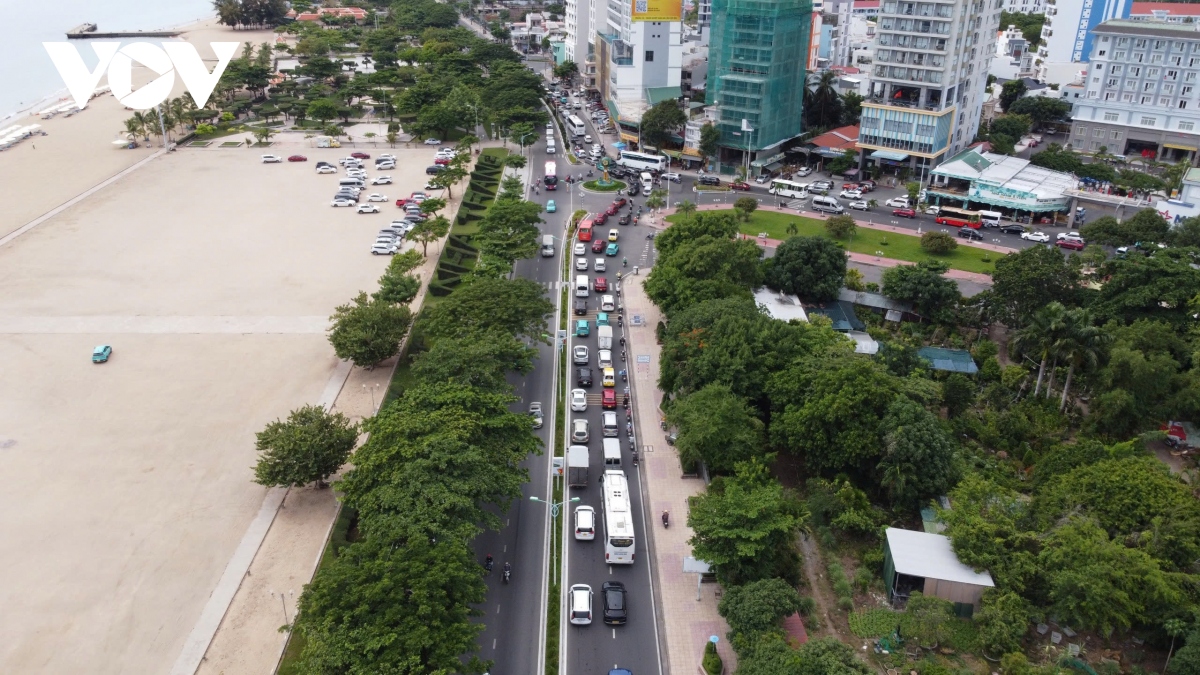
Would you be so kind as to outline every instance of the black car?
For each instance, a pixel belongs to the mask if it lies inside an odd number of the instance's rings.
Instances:
[[[435,175],[439,174],[444,171],[447,167],[439,165],[433,165],[427,167],[425,171],[428,175]]]
[[[627,619],[626,589],[621,582],[605,582],[602,586],[603,608],[603,620],[605,624],[616,625],[626,623]]]
[[[589,367],[577,368],[577,386],[582,387],[588,387],[592,386],[592,372]]]
[[[630,224],[631,220],[631,216],[628,213],[621,216],[618,220],[618,224],[622,226],[626,226]]]
[[[576,299],[574,303],[574,315],[586,315],[588,311],[587,302],[585,299]]]
[[[712,186],[719,186],[721,183],[719,178],[715,176],[708,175],[704,175],[699,177],[698,181],[701,185]]]
[[[1025,232],[1025,228],[1023,226],[1016,224],[1007,224],[999,227],[999,231],[1004,233],[1013,234],[1022,234]]]
[[[984,238],[980,232],[970,227],[961,227],[958,232],[958,236],[961,238],[982,241]]]

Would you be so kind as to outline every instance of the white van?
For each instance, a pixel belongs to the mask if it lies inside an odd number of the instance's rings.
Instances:
[[[1001,212],[989,211],[984,211],[979,211],[981,223],[984,227],[999,227],[1002,216]]]
[[[607,411],[602,413],[602,433],[604,437],[616,437],[619,433],[618,420],[616,412]]]
[[[818,195],[813,197],[811,206],[814,211],[837,214],[842,214],[845,210],[836,199],[831,197]]]
[[[348,187],[354,187],[361,188],[365,187],[364,183],[361,179],[353,178],[347,178],[339,180],[339,186]]]
[[[584,298],[589,297],[589,292],[590,294],[588,277],[585,275],[577,275],[575,279],[575,296]]]
[[[644,191],[649,191],[653,186],[653,176],[648,172],[642,172],[640,175],[640,180]]]
[[[556,154],[556,146],[552,138],[547,138],[546,154]]]
[[[610,470],[619,470],[621,467],[621,454],[620,441],[616,438],[603,438],[603,444],[604,466],[605,471]]]
[[[553,235],[543,235],[542,242],[541,255],[544,257],[551,257],[555,256],[554,239]]]

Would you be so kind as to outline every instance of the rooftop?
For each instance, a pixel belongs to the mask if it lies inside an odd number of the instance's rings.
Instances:
[[[1200,4],[1181,3],[1169,2],[1133,2],[1130,14],[1131,16],[1142,15],[1150,15],[1154,12],[1165,12],[1172,15],[1183,16],[1200,16]]]
[[[856,124],[833,129],[812,139],[808,142],[819,147],[840,151],[857,149],[860,127]]]
[[[852,304],[848,302],[834,301],[822,306],[810,306],[808,310],[809,314],[818,314],[828,317],[832,322],[832,328],[837,331],[845,332],[852,331],[865,331],[865,325],[856,315]]]
[[[881,294],[855,291],[843,287],[839,292],[838,300],[877,309],[896,310],[907,313],[913,313],[912,304],[891,299]]]
[[[963,350],[959,350],[931,347],[924,347],[918,351],[918,356],[929,363],[933,370],[974,374],[978,372],[978,368],[969,352]]]
[[[1031,165],[1030,160],[987,152],[977,146],[966,150],[951,158],[932,171],[933,175],[974,181],[991,186],[1033,195],[1040,199],[1061,199],[1066,191],[1077,187],[1079,181],[1071,174]]]
[[[1103,22],[1093,29],[1093,33],[1104,34],[1160,36],[1181,39],[1189,38],[1200,39],[1200,34],[1197,30],[1197,24],[1158,22],[1137,21],[1114,19]]]
[[[923,578],[929,578],[986,587],[994,587],[994,583],[988,572],[977,572],[961,562],[951,548],[950,540],[943,535],[892,528],[887,528],[886,533],[888,548],[891,553],[894,568],[898,573]]]
[[[780,293],[764,287],[754,291],[755,302],[761,307],[773,318],[784,321],[796,320],[807,322],[808,317],[798,297]]]
[[[1196,183],[1200,183],[1200,168],[1192,168],[1187,171],[1185,175],[1183,180],[1187,182]]]

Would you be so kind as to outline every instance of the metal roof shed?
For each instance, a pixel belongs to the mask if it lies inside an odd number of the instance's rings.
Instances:
[[[934,370],[963,373],[972,375],[978,372],[978,368],[969,352],[963,350],[959,350],[931,347],[926,347],[918,350],[918,356],[929,363],[930,367]]]
[[[884,575],[890,600],[894,603],[903,603],[913,591],[919,591],[926,595],[942,598],[953,603],[957,616],[969,617],[979,608],[983,591],[995,586],[988,572],[977,572],[961,562],[951,548],[950,540],[943,535],[892,528],[887,528],[886,533],[885,564]]]

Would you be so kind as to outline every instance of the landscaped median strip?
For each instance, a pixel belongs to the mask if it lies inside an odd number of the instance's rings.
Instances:
[[[951,253],[944,255],[933,255],[925,252],[920,245],[920,238],[901,228],[869,221],[857,220],[858,232],[844,240],[835,240],[852,254],[853,261],[882,266],[892,266],[906,262],[914,263],[929,260],[941,262],[955,270],[981,275],[990,275],[994,270],[994,260],[1016,250],[998,245],[964,241]],[[789,226],[795,225],[795,235],[829,237],[824,228],[824,219],[800,215],[782,208],[760,205],[740,227],[740,232],[748,236],[762,239],[764,233],[768,244],[781,241],[793,235],[788,232]],[[735,212],[730,207],[722,206],[697,206],[697,212]],[[673,222],[681,217],[668,208],[664,220]]]

